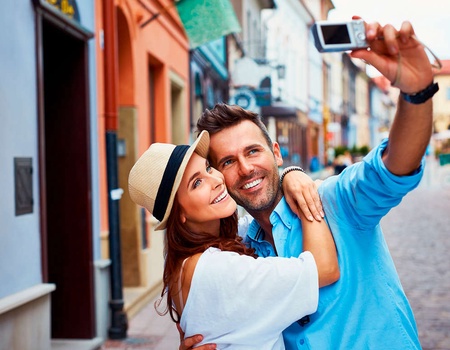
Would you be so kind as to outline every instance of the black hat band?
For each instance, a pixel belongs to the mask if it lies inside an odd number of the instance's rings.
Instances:
[[[176,176],[185,155],[189,148],[189,146],[185,145],[177,145],[174,149],[169,159],[164,172],[158,191],[155,201],[154,209],[153,214],[158,221],[162,221],[164,217],[172,191]]]

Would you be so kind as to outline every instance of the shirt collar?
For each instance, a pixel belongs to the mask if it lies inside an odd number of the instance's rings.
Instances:
[[[275,226],[277,222],[282,222],[284,226],[290,229],[291,225],[292,219],[295,215],[291,210],[284,197],[284,195],[278,204],[273,211],[270,216],[270,221],[273,226]],[[253,220],[249,227],[247,234],[247,238],[248,238],[254,241],[260,242],[264,240],[264,234],[260,226],[255,219]]]
[[[290,208],[286,201],[284,196],[283,196],[278,204],[273,211],[270,216],[270,221],[274,227],[277,222],[278,221],[282,221],[283,225],[290,229],[292,225],[292,223],[291,225],[292,219],[295,215]]]

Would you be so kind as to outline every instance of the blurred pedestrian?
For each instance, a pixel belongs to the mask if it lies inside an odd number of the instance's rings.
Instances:
[[[343,156],[343,163],[345,166],[349,166],[353,164],[353,158],[349,150],[345,150]]]
[[[327,164],[328,166],[332,166],[334,162],[335,158],[335,154],[336,154],[334,147],[331,147],[331,146],[327,148]]]

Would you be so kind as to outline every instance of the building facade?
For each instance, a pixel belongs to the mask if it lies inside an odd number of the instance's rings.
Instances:
[[[91,2],[44,0],[22,0],[5,4],[0,16],[2,55],[0,68],[2,75],[0,86],[4,103],[0,104],[3,124],[0,133],[3,146],[0,155],[1,179],[4,185],[0,215],[2,225],[0,261],[0,348],[17,349],[51,349],[51,340],[74,339],[85,341],[88,346],[97,346],[101,341],[99,322],[107,307],[95,302],[95,296],[106,285],[107,275],[102,267],[108,265],[101,257],[98,235],[100,218],[98,204],[100,195],[96,183],[98,170],[95,67],[94,24],[94,8]]]
[[[436,155],[445,153],[447,158],[450,153],[450,60],[442,60],[443,67],[437,73],[434,80],[439,83],[440,90],[434,97],[433,113],[434,121],[433,147]]]
[[[96,43],[97,56],[98,106],[98,138],[102,140],[98,146],[101,162],[98,182],[100,186],[101,227],[102,257],[111,260],[111,299],[119,310],[111,308],[110,336],[115,337],[111,332],[118,332],[117,337],[121,337],[126,328],[122,323],[131,317],[161,289],[163,262],[163,249],[164,231],[154,231],[156,220],[142,208],[137,207],[131,200],[128,193],[128,173],[141,154],[154,142],[188,143],[190,126],[189,114],[190,104],[189,43],[173,1],[146,0],[138,1],[119,0],[114,2],[109,10],[104,8],[111,5],[106,1],[98,3],[96,32],[100,34]],[[112,176],[117,181],[113,189],[108,185]],[[114,200],[119,204],[111,203],[113,194],[119,194]],[[112,142],[107,141],[112,135]],[[114,313],[120,318],[118,322]],[[112,166],[107,162],[111,159]]]

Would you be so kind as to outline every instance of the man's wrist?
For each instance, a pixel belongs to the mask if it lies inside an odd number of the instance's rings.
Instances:
[[[288,167],[287,167],[283,170],[281,175],[280,178],[280,183],[282,184],[283,181],[285,176],[290,172],[293,171],[299,171],[305,173],[304,169],[298,166],[290,166]]]
[[[439,89],[438,83],[436,83],[432,82],[431,84],[424,89],[414,94],[409,94],[402,92],[400,92],[401,95],[403,99],[407,102],[414,104],[421,104],[425,102],[434,96],[434,95]]]

